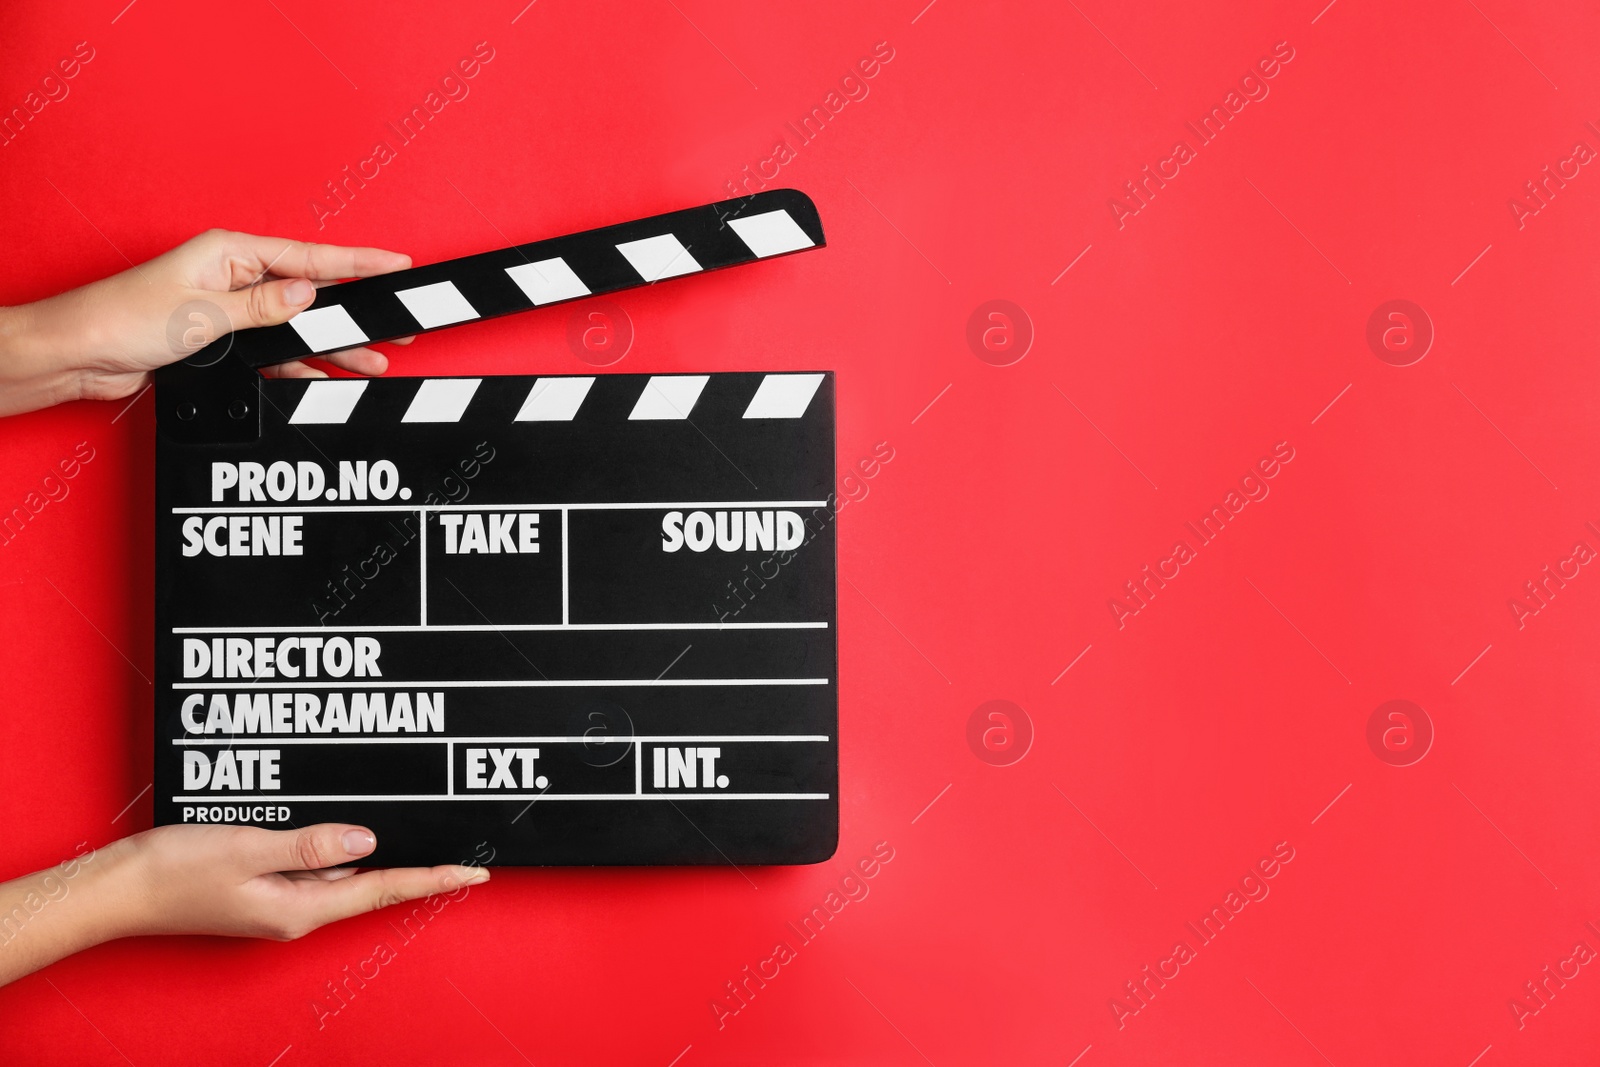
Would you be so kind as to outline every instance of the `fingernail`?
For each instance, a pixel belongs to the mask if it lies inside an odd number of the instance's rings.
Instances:
[[[376,843],[374,835],[367,830],[351,829],[344,833],[341,840],[346,853],[353,856],[363,856],[373,851]]]
[[[284,288],[284,298],[289,304],[296,305],[308,303],[315,297],[315,288],[309,281],[302,279],[295,279]]]
[[[464,886],[468,886],[480,884],[490,879],[490,872],[486,869],[479,867],[463,867],[464,874],[460,883]]]

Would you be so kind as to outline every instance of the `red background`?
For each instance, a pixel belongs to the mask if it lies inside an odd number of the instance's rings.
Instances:
[[[841,474],[885,440],[895,453],[840,516],[842,844],[831,862],[793,869],[507,870],[445,911],[319,1030],[312,1000],[394,931],[380,912],[282,944],[167,937],[107,944],[0,990],[0,1060],[34,1063],[673,1063],[1019,1063],[1546,1064],[1591,1062],[1600,1039],[1600,975],[1587,966],[1521,1027],[1507,1003],[1600,923],[1594,657],[1600,581],[1585,568],[1520,630],[1507,601],[1599,524],[1594,316],[1600,180],[1587,166],[1520,229],[1507,201],[1596,132],[1600,19],[1590,5],[1471,0],[1210,5],[827,3],[775,7],[710,0],[474,4],[111,3],[11,5],[0,55],[0,104],[9,111],[82,39],[96,56],[0,155],[0,301],[22,303],[127,267],[209,226],[402,249],[422,263],[712,201],[883,40],[895,56],[777,178],[816,199],[830,239],[826,251],[618,295],[637,337],[619,372],[836,368]],[[153,405],[133,405],[84,403],[4,421],[0,507],[17,506],[80,441],[96,458],[0,553],[0,830],[7,878],[150,824]],[[432,334],[392,358],[399,375],[583,372],[566,339],[567,307]],[[1282,440],[1296,456],[1226,530],[1120,630],[1106,602]],[[1120,230],[1107,203],[1283,40],[1295,54],[1254,102]],[[310,203],[482,40],[495,51],[470,88],[319,231]],[[859,900],[720,1028],[710,1004],[881,840],[895,852]],[[1296,856],[1210,946],[1120,1028],[1110,1003],[1280,841]],[[1437,332],[1426,358],[1404,369],[1378,360],[1364,339],[1369,314],[1394,297],[1421,304]],[[1367,746],[1367,718],[1390,698],[1417,702],[1437,733],[1420,763],[1388,766]],[[968,316],[994,297],[1021,305],[1036,333],[1025,359],[997,368],[968,348]],[[968,748],[968,716],[993,698],[1020,704],[1036,732],[1025,759],[996,768]]]

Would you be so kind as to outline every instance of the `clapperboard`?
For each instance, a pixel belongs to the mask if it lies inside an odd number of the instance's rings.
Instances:
[[[817,210],[803,194],[783,190],[321,289],[313,306],[283,326],[239,332],[158,373],[156,821],[291,827],[326,821],[361,822],[377,831],[379,866],[462,862],[491,848],[498,864],[807,863],[830,857],[838,837],[833,375],[825,372],[334,380],[263,380],[257,366],[823,246]]]

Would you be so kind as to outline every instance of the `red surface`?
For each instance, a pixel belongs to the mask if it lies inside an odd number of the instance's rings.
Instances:
[[[1595,640],[1600,582],[1587,566],[1521,628],[1507,602],[1581,541],[1600,550],[1593,315],[1600,177],[1587,165],[1520,228],[1508,201],[1581,142],[1600,150],[1599,18],[1591,5],[1476,2],[1144,5],[811,4],[783,9],[705,0],[492,5],[168,2],[12,5],[0,54],[0,103],[9,109],[81,39],[96,56],[0,155],[0,301],[21,302],[127,267],[210,225],[399,248],[427,262],[713,200],[883,40],[895,56],[778,177],[816,198],[831,240],[827,251],[617,296],[637,335],[618,371],[837,368],[841,471],[886,440],[895,452],[841,515],[842,836],[837,857],[815,868],[502,871],[404,945],[382,913],[288,944],[152,938],[103,946],[0,990],[0,1061],[34,1063],[645,1063],[1043,1063],[1512,1064],[1590,1063],[1600,1037],[1600,973],[1563,961],[1600,926]],[[82,404],[1,423],[0,506],[18,505],[80,441],[95,458],[1,551],[0,833],[8,877],[149,824],[153,413],[148,395],[132,405]],[[580,372],[562,307],[432,335],[393,359],[394,374]],[[1281,441],[1295,458],[1121,630],[1106,604]],[[482,40],[495,58],[320,231],[308,203]],[[1283,41],[1294,59],[1121,230],[1109,203]],[[711,1005],[881,841],[894,850],[868,887],[720,1028]],[[1437,338],[1415,366],[1380,362],[1364,341],[1372,310],[1397,297],[1426,308]],[[996,297],[1024,307],[1036,337],[1020,363],[993,367],[967,347],[968,316]],[[1422,706],[1437,735],[1420,763],[1391,767],[1368,748],[1367,719],[1391,698]],[[1024,707],[1036,736],[1020,763],[991,767],[968,748],[968,716],[995,698]],[[1187,930],[1282,841],[1294,856],[1210,945]],[[382,940],[400,946],[376,978],[319,1028],[312,1001]],[[1197,954],[1122,1027],[1110,1001],[1184,939]],[[1548,965],[1579,972],[1521,1025],[1508,1003]]]

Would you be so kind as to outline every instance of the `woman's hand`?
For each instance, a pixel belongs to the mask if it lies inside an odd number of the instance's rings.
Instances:
[[[311,304],[317,286],[346,278],[369,277],[410,267],[410,258],[397,252],[306,243],[213,229],[138,267],[36,303],[0,309],[0,417],[75,399],[118,399],[142,390],[151,370],[188,356],[227,331],[283,323]],[[382,374],[387,368],[387,357],[364,346],[322,356],[337,367],[359,374]],[[297,360],[269,371],[283,377],[324,377],[326,373]]]
[[[435,894],[460,894],[490,878],[487,868],[457,865],[364,871],[334,866],[370,855],[377,844],[369,829],[346,824],[322,824],[291,831],[270,831],[247,826],[168,825],[140,833],[52,868],[0,886],[0,985],[92,945],[123,936],[182,933],[295,939],[329,922]]]
[[[292,940],[330,922],[437,893],[451,892],[488,880],[488,869],[453,865],[424,868],[379,869],[358,873],[354,868],[337,866],[370,855],[377,845],[374,835],[365,828],[344,824],[323,824],[285,832],[238,826],[190,825],[163,826],[118,842],[113,848],[127,847],[130,857],[120,884],[128,895],[126,919],[137,933],[200,933]]]

